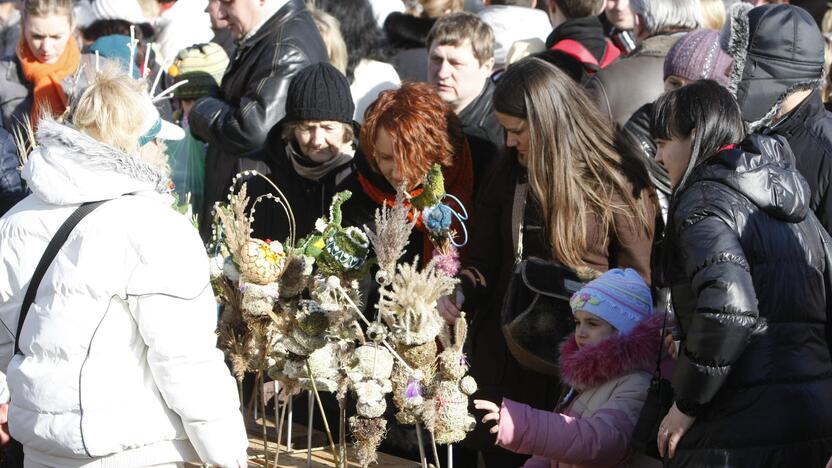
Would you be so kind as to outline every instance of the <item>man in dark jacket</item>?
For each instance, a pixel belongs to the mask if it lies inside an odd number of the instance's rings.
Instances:
[[[538,57],[556,66],[568,74],[579,83],[584,83],[599,70],[613,63],[621,54],[620,50],[606,37],[598,13],[603,7],[603,0],[547,0],[550,20],[554,28],[546,41],[546,51],[537,54]]]
[[[631,0],[630,7],[636,15],[636,36],[643,40],[639,48],[629,57],[619,60],[596,74],[587,82],[587,89],[604,114],[608,115],[613,123],[623,126],[634,112],[643,105],[653,101],[663,93],[663,67],[665,55],[683,32],[700,27],[701,13],[698,0]]]
[[[824,57],[824,41],[818,28],[811,16],[803,9],[789,5],[766,5],[755,8],[744,4],[739,4],[731,10],[721,37],[722,46],[734,59],[728,87],[735,95],[750,131],[781,135],[786,138],[796,158],[796,167],[809,183],[811,194],[810,206],[827,230],[832,232],[832,202],[829,198],[830,183],[832,183],[832,116],[824,109],[819,89],[822,85]]]
[[[492,101],[494,86],[490,78],[494,63],[494,37],[492,29],[475,14],[461,12],[448,15],[438,20],[430,31],[427,41],[429,48],[429,82],[436,85],[439,96],[448,103],[460,119],[470,147],[473,161],[475,190],[479,184],[499,149],[504,146],[503,130],[495,116]]]
[[[212,207],[215,202],[224,199],[229,179],[233,174],[240,155],[257,149],[262,146],[270,129],[285,115],[284,107],[288,85],[295,73],[309,64],[328,60],[327,52],[320,35],[302,0],[237,0],[231,3],[221,2],[219,11],[222,18],[227,20],[232,33],[239,41],[237,52],[223,78],[219,97],[203,97],[195,103],[189,115],[191,132],[209,144],[206,162],[205,189],[205,209],[200,214],[201,232],[205,238],[210,228]]]

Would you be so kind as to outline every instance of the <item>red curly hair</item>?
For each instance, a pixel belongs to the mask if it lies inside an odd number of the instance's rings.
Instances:
[[[439,96],[432,85],[426,83],[406,82],[397,89],[381,92],[377,100],[370,105],[365,114],[365,120],[360,133],[360,145],[374,171],[379,172],[375,147],[378,129],[383,128],[390,134],[395,152],[395,160],[406,181],[414,184],[421,180],[435,162],[445,167],[452,166],[455,154],[462,154],[464,143],[461,123],[456,115]]]

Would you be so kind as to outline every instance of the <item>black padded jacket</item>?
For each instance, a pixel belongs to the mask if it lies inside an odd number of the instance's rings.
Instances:
[[[680,441],[672,466],[823,466],[832,448],[832,366],[827,338],[827,308],[823,274],[825,266],[819,227],[809,208],[809,187],[794,166],[794,160],[785,139],[754,135],[737,148],[721,151],[696,168],[671,203],[667,277],[672,284],[673,302],[683,336],[683,345],[672,380],[679,409],[698,418]]]

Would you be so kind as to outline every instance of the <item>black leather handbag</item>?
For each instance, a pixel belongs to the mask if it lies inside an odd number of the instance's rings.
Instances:
[[[574,321],[569,304],[570,297],[584,285],[574,273],[562,266],[536,258],[529,258],[516,264],[508,285],[501,312],[501,322],[508,349],[520,364],[542,374],[556,376],[558,372],[559,347],[564,338],[574,330]]]

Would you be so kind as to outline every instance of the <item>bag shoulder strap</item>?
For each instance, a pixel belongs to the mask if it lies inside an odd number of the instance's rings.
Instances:
[[[74,228],[82,219],[107,200],[91,202],[85,203],[78,207],[63,223],[50,241],[36,267],[33,275],[25,294],[22,304],[16,332],[14,350],[16,354],[22,354],[19,345],[19,341],[24,322],[27,316],[29,309],[34,301],[39,286],[48,268]]]
[[[525,214],[526,199],[529,187],[527,182],[518,181],[515,188],[512,206],[512,238],[514,250],[514,262],[516,266],[523,258],[523,241]]]

